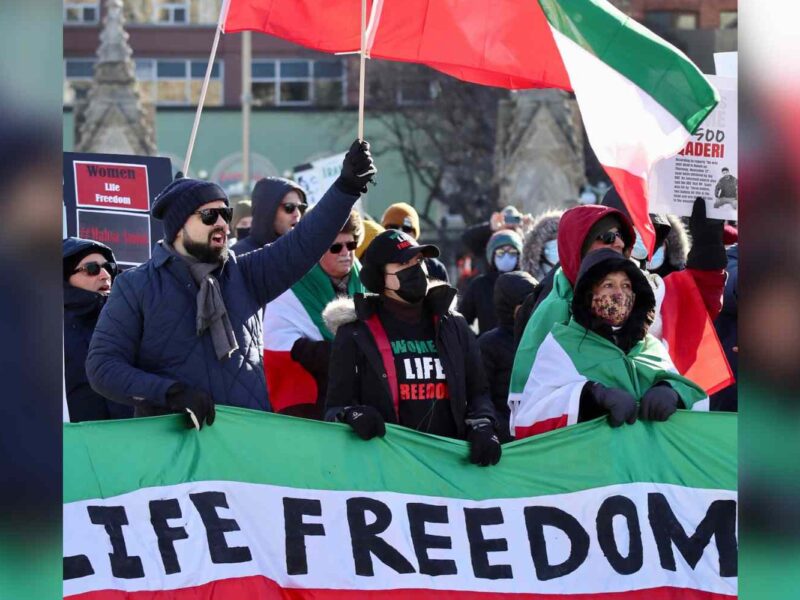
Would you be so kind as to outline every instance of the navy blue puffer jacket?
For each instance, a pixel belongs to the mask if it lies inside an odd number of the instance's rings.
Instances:
[[[213,273],[219,282],[230,321],[239,347],[229,359],[217,360],[209,332],[196,335],[196,298],[198,290],[186,262],[172,255],[159,243],[146,263],[119,276],[114,285],[114,290],[100,316],[89,351],[87,373],[92,387],[105,396],[136,407],[136,415],[167,413],[165,398],[168,389],[177,382],[207,391],[218,404],[270,411],[262,362],[262,308],[303,277],[320,258],[338,234],[357,198],[341,192],[333,185],[314,209],[290,232],[260,249],[238,257],[232,252],[224,265]]]

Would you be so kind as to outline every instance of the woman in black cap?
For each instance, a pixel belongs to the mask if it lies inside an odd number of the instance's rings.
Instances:
[[[403,231],[389,230],[377,236],[364,254],[360,280],[371,293],[331,302],[322,314],[328,327],[335,335],[331,356],[325,418],[349,424],[363,440],[384,435],[387,422],[446,437],[470,440],[472,462],[485,466],[499,462],[501,449],[496,432],[496,417],[490,399],[476,339],[463,317],[451,309],[457,290],[447,285],[429,286],[423,258],[439,256],[437,246],[419,244]]]

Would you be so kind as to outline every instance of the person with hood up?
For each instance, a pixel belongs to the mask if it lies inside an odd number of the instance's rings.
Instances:
[[[635,264],[613,249],[603,248],[587,253],[577,275],[571,306],[572,316],[567,323],[555,323],[542,343],[534,361],[528,383],[529,393],[520,401],[509,400],[511,432],[519,439],[607,415],[611,427],[634,423],[639,418],[652,421],[666,421],[677,409],[708,410],[708,397],[702,388],[677,372],[663,344],[648,332],[655,315],[655,296],[644,274]]]
[[[86,372],[85,364],[91,339],[101,310],[105,304],[118,269],[112,250],[103,243],[70,236],[62,241],[64,292],[64,362],[65,388],[70,421],[75,422],[125,418],[133,416],[133,408],[110,401],[97,393],[90,386]]]
[[[510,376],[517,345],[514,336],[513,327],[516,314],[525,298],[534,290],[537,284],[536,280],[526,271],[515,271],[499,275],[494,288],[494,302],[498,326],[479,336],[478,341],[489,386],[491,397],[499,422],[499,439],[504,443],[512,439],[508,429],[509,411],[507,402]]]
[[[232,214],[225,192],[215,183],[185,178],[176,179],[158,194],[151,214],[164,223],[164,234],[147,262],[120,275],[115,284],[115,290],[101,314],[89,350],[86,373],[94,390],[117,402],[134,406],[138,417],[176,412],[186,413],[196,428],[214,423],[215,403],[269,411],[262,353],[262,308],[302,278],[331,246],[356,201],[376,172],[367,141],[355,140],[345,156],[341,173],[308,217],[274,242],[240,256],[228,249],[226,239]]]
[[[296,182],[280,177],[267,177],[259,180],[255,185],[252,192],[252,219],[248,236],[240,239],[232,248],[237,256],[250,252],[276,240],[294,228],[298,223],[308,207],[305,192]]]
[[[738,243],[734,243],[727,248],[728,264],[726,270],[728,275],[725,286],[723,306],[721,311],[714,324],[717,333],[734,376],[734,378],[738,378]],[[735,383],[711,395],[711,411],[721,411],[738,412],[738,384]]]
[[[463,317],[450,309],[457,291],[446,284],[429,285],[423,258],[439,256],[438,247],[430,245],[418,245],[415,239],[402,231],[389,230],[376,237],[365,254],[360,279],[371,295],[356,294],[353,299],[336,300],[325,309],[324,316],[330,330],[335,332],[330,364],[326,411],[327,420],[347,423],[363,440],[384,435],[386,422],[441,436],[470,441],[470,461],[485,466],[497,463],[501,456],[495,412],[490,399],[476,339]]]
[[[405,202],[401,202],[390,205],[385,211],[382,217],[381,224],[384,229],[392,229],[401,230],[415,239],[418,240],[421,234],[419,215],[414,207]],[[437,258],[430,257],[425,259],[426,266],[428,273],[430,279],[449,283],[449,276],[445,267]]]
[[[333,335],[324,323],[322,313],[327,304],[337,297],[349,297],[365,291],[358,276],[360,266],[354,255],[363,233],[362,220],[359,211],[353,210],[331,246],[311,270],[288,290],[267,305],[264,314],[264,363],[270,403],[276,413],[322,420],[328,377],[328,371]]]
[[[486,246],[486,260],[490,266],[488,272],[473,279],[468,285],[460,301],[458,310],[470,325],[477,319],[479,335],[495,327],[497,323],[494,307],[494,287],[499,275],[520,269],[520,256],[522,249],[522,238],[516,231],[503,229],[494,233]]]
[[[231,223],[233,236],[229,240],[229,247],[233,248],[237,244],[239,240],[245,239],[249,236],[252,222],[252,202],[248,199],[241,199],[234,204],[233,217]]]
[[[530,229],[533,221],[531,214],[523,214],[514,205],[508,205],[498,211],[492,213],[488,221],[483,222],[470,226],[462,233],[461,238],[462,245],[474,258],[474,267],[481,273],[486,272],[490,265],[490,261],[484,264],[487,244],[494,233],[501,230],[514,230],[523,238]]]
[[[528,272],[538,281],[542,281],[552,269],[559,265],[558,254],[557,237],[560,220],[564,210],[548,210],[535,218],[530,231],[525,235],[522,252],[521,269]]]

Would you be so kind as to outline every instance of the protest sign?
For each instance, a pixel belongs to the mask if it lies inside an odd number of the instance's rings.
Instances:
[[[318,202],[333,183],[338,177],[341,171],[345,153],[341,153],[336,155],[320,159],[294,167],[293,172],[293,179],[305,190],[308,204],[312,206]]]
[[[385,437],[363,442],[347,426],[219,406],[214,425],[199,431],[185,429],[185,415],[64,425],[64,596],[84,600],[136,597],[182,599],[298,598],[424,598],[501,597],[552,598],[563,593],[620,599],[723,599],[737,596],[736,415],[679,411],[664,423],[641,422],[613,430],[603,418],[507,445],[498,466],[483,469],[467,462],[468,444],[389,425]]]
[[[733,78],[738,78],[738,52],[718,52],[714,54],[715,71],[717,76]]]
[[[707,217],[737,221],[738,206],[738,120],[737,79],[717,76],[707,76],[720,93],[720,102],[676,156],[659,161],[651,172],[649,191],[651,213],[665,213],[689,217],[696,197],[703,197],[706,201]]]
[[[65,152],[64,156],[63,193],[65,235],[74,236],[100,241],[111,247],[119,264],[124,267],[136,266],[150,258],[153,244],[163,236],[161,223],[151,221],[149,213],[151,204],[155,197],[171,180],[171,164],[169,158],[155,157]]]

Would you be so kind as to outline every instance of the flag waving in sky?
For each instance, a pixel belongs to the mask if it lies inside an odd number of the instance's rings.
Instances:
[[[647,188],[648,172],[659,159],[675,155],[720,100],[717,92],[697,68],[685,55],[604,0],[478,0],[467,3],[457,0],[404,0],[400,2],[368,0],[367,54],[372,58],[421,63],[468,82],[514,89],[555,88],[575,92],[591,146],[624,201],[645,243],[652,249],[656,235],[648,217]],[[351,52],[360,50],[360,0],[231,0],[223,22],[225,32],[259,31],[325,52]]]

